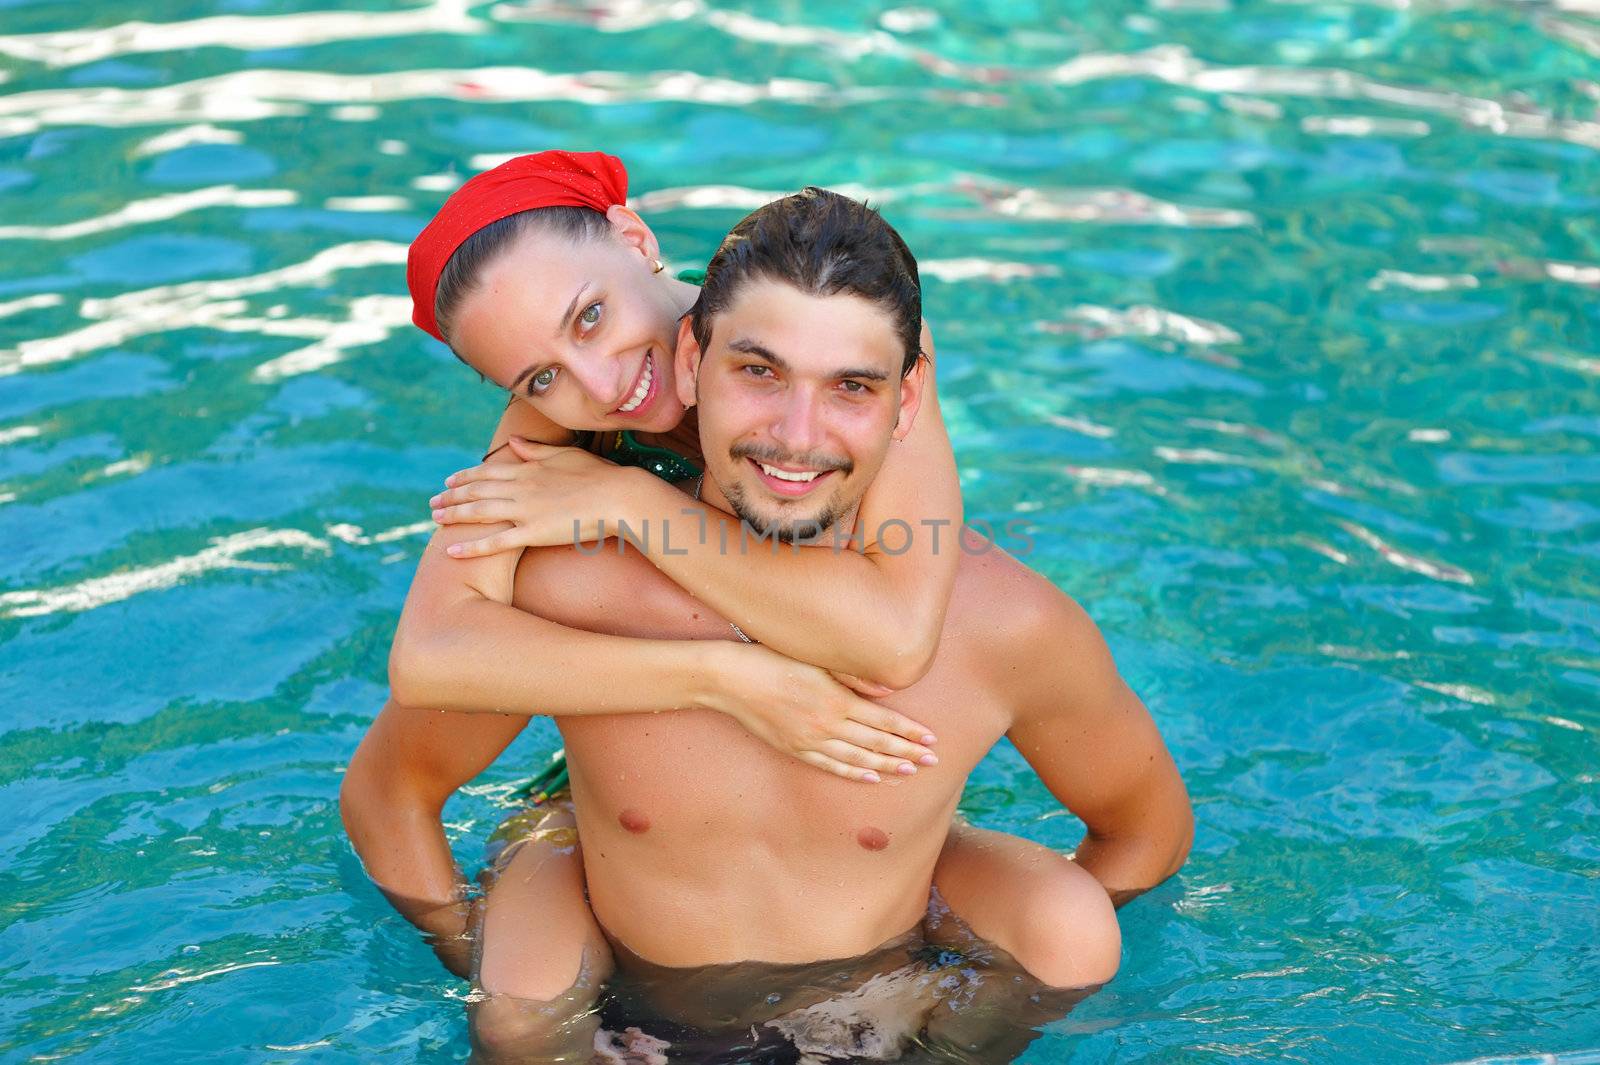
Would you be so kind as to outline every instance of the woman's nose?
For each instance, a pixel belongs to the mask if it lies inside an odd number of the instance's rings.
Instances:
[[[621,395],[629,382],[623,380],[625,368],[621,359],[596,355],[591,352],[573,356],[568,363],[569,371],[582,389],[597,405],[609,411],[618,406],[626,398]]]

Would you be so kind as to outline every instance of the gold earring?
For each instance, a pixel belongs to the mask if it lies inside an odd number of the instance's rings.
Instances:
[[[659,274],[664,269],[664,265],[660,259],[652,259],[653,268],[652,273]]]

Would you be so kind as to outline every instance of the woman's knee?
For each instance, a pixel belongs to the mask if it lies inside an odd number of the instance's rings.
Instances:
[[[936,869],[935,884],[953,910],[978,935],[1001,947],[1038,980],[1054,987],[1083,987],[1105,983],[1114,976],[1120,962],[1120,931],[1109,897],[1094,877],[1066,856],[1028,840],[960,824],[952,832]]]
[[[1121,950],[1120,928],[1111,901],[1097,880],[1076,864],[1063,858],[1059,867],[1040,879],[1020,902],[1015,915],[1015,949],[1007,948],[1028,971],[1043,983],[1057,987],[1085,987],[1103,984],[1114,978],[1120,964]]]

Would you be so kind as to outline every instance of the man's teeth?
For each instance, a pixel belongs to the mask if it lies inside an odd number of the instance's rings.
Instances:
[[[802,472],[785,471],[765,464],[758,464],[763,472],[771,477],[786,481],[808,483],[820,475],[818,471]]]
[[[634,392],[626,403],[617,408],[618,412],[629,413],[638,408],[650,390],[653,374],[653,361],[647,353],[644,371]]]

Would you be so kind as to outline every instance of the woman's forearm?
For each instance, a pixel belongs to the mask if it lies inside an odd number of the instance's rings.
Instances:
[[[719,651],[716,642],[636,639],[572,629],[505,604],[479,597],[460,600],[424,624],[403,617],[389,659],[391,692],[401,705],[464,712],[496,712],[560,716],[649,712],[712,707]]]
[[[711,508],[701,508],[702,517],[681,516],[671,527],[680,531],[704,523],[706,537],[695,536],[680,550],[677,538],[649,543],[646,553],[661,571],[722,615],[735,621],[751,638],[795,659],[899,689],[911,685],[926,672],[936,648],[944,612],[937,575],[916,571],[917,560],[887,553],[874,545],[863,551],[851,545],[794,547],[753,539],[737,520]],[[954,530],[943,530],[943,537],[954,551]]]

